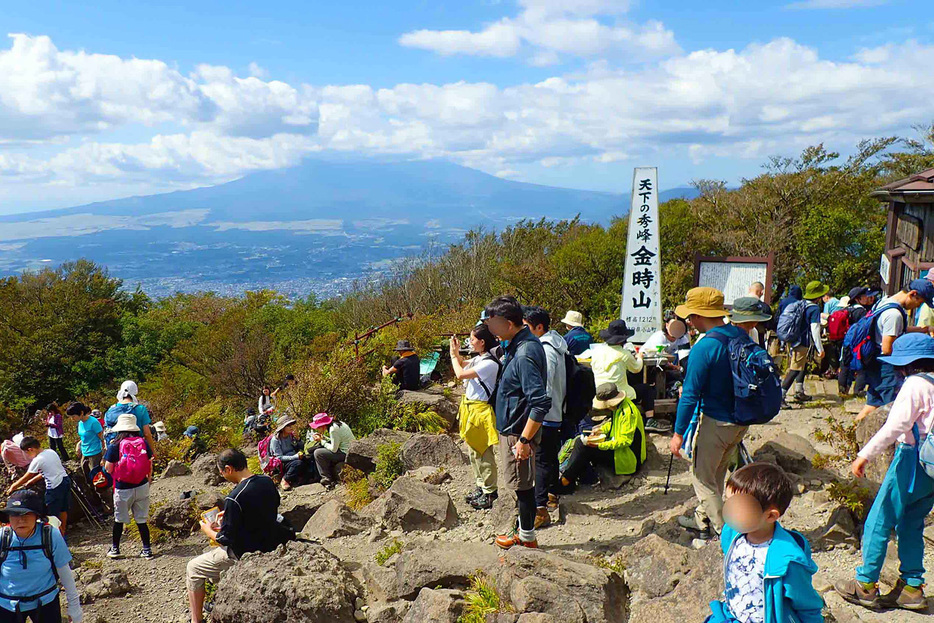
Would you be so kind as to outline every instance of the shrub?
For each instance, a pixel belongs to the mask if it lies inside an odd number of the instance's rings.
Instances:
[[[492,582],[483,574],[478,572],[471,577],[469,590],[466,596],[467,605],[463,613],[458,619],[457,623],[485,623],[488,615],[511,610],[504,603]]]
[[[377,552],[375,556],[375,560],[379,566],[383,566],[387,560],[396,554],[402,551],[404,544],[399,540],[394,538],[391,542],[387,543],[384,547]]]
[[[197,426],[200,432],[199,437],[205,441],[209,450],[218,450],[231,447],[238,447],[242,440],[242,432],[243,420],[238,410],[230,407],[219,398],[202,407],[186,420],[186,426]]]
[[[404,464],[402,459],[401,446],[397,441],[384,444],[380,444],[377,448],[376,468],[372,477],[374,485],[380,490],[385,490],[389,488],[397,478],[405,472]]]
[[[853,514],[857,521],[861,522],[865,520],[866,515],[871,504],[873,497],[868,489],[860,486],[854,478],[848,481],[834,481],[829,485],[827,490],[830,499],[839,503],[849,509]]]
[[[370,491],[368,480],[363,472],[350,466],[345,465],[341,471],[341,480],[345,487],[344,493],[346,505],[354,510],[359,510],[366,506],[373,501]]]
[[[260,465],[260,461],[258,456],[250,456],[247,460],[248,469],[253,473],[258,475],[263,473]]]
[[[847,464],[854,461],[860,449],[856,436],[857,423],[846,424],[829,415],[826,420],[830,431],[817,430],[812,434],[818,442],[829,444],[835,452],[830,455],[816,455],[812,462],[815,468],[821,469],[833,464]]]
[[[156,442],[156,448],[157,458],[154,462],[154,472],[159,473],[167,467],[168,462],[173,460],[184,461],[186,454],[190,448],[192,440],[186,437],[176,440],[169,439]]]

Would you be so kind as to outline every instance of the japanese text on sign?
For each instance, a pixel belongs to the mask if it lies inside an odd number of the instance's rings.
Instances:
[[[660,259],[658,221],[657,168],[636,168],[634,172],[631,210],[629,220],[626,261],[623,282],[621,317],[635,333],[631,341],[639,343],[643,342],[661,326]]]

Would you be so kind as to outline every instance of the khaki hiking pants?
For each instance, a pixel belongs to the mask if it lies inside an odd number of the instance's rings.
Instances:
[[[496,445],[492,445],[487,448],[485,452],[479,453],[467,444],[467,449],[470,462],[476,481],[476,486],[488,494],[497,491],[497,485],[498,475],[496,459]]]
[[[733,460],[737,449],[749,427],[721,422],[701,414],[694,440],[692,467],[692,481],[699,503],[695,511],[695,520],[700,527],[708,522],[718,534],[724,524],[722,512],[726,474],[729,466]]]

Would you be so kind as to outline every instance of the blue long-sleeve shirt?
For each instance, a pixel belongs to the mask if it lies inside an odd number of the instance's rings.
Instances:
[[[697,342],[691,350],[683,384],[682,394],[678,404],[675,433],[683,435],[688,427],[698,404],[703,414],[716,420],[729,422],[733,420],[734,392],[732,375],[727,348],[718,340],[705,337]],[[726,325],[712,329],[707,333],[718,332],[730,338],[743,334],[742,330],[733,325]]]

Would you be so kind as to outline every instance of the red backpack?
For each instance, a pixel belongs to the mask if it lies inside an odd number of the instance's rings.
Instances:
[[[850,316],[847,308],[835,310],[828,318],[827,328],[828,332],[828,339],[831,341],[842,341],[845,337],[847,332],[850,327]]]
[[[258,453],[261,469],[268,475],[272,475],[280,471],[282,465],[281,460],[277,457],[270,455],[270,443],[273,435],[269,435],[260,441],[258,445]]]

